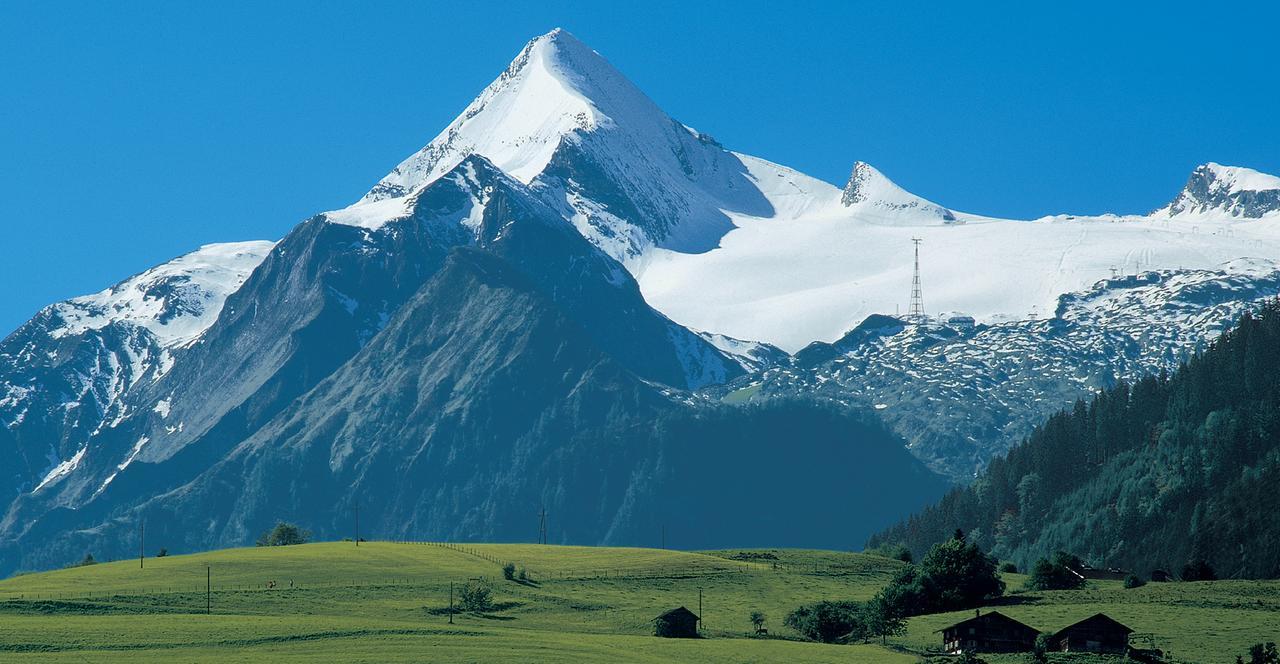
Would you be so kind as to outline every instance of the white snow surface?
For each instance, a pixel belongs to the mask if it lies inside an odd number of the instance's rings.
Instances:
[[[164,347],[180,346],[194,340],[215,321],[227,296],[238,289],[274,246],[274,242],[250,241],[205,245],[197,250],[139,274],[98,293],[74,298],[51,306],[64,324],[49,333],[56,338],[102,328],[115,322],[127,321],[149,330]]]
[[[784,213],[766,218],[731,215],[737,228],[723,237],[718,249],[698,255],[655,248],[635,273],[647,301],[675,321],[692,328],[771,343],[793,353],[813,341],[835,341],[871,313],[906,313],[911,295],[913,238],[921,238],[921,275],[925,312],[963,312],[984,323],[1051,315],[1059,295],[1085,289],[1102,278],[1154,269],[1214,269],[1234,259],[1280,257],[1280,216],[1244,221],[1227,216],[1189,220],[1157,216],[1101,217],[1054,216],[1032,221],[999,219],[956,213],[954,222],[943,221],[929,208],[883,209],[873,214],[863,209],[815,205],[791,216]]]
[[[378,229],[390,221],[409,215],[408,204],[411,200],[407,198],[389,198],[380,200],[363,201],[343,209],[328,212],[324,215],[328,221],[334,223],[371,229]]]
[[[1215,180],[1229,191],[1263,191],[1280,190],[1280,177],[1260,172],[1250,168],[1226,166],[1211,162],[1204,166],[1215,175]]]
[[[42,488],[68,475],[76,469],[83,458],[88,446],[80,448],[71,458],[62,461],[53,467],[36,487],[32,492],[38,491]]]

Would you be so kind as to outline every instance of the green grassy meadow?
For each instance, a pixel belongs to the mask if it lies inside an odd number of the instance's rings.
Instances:
[[[867,599],[886,583],[901,563],[876,556],[825,551],[763,550],[696,553],[648,549],[489,544],[443,546],[376,542],[338,542],[285,547],[236,549],[149,559],[141,570],[136,559],[20,576],[0,581],[0,662],[279,662],[340,660],[346,662],[668,662],[917,662],[941,644],[935,630],[968,614],[942,614],[912,619],[907,633],[882,644],[844,645],[809,644],[781,624],[786,613],[799,604],[825,599]],[[1154,584],[1126,591],[1117,583],[1095,583],[1080,591],[1016,593],[995,609],[1049,631],[1102,610],[1126,623],[1183,662],[1231,662],[1253,642],[1280,639],[1280,582],[1222,581],[1203,583]],[[652,638],[649,619],[681,604],[697,612],[701,588],[705,639],[675,640]],[[498,608],[484,615],[460,614],[448,623],[449,584],[483,577],[492,583]],[[526,583],[502,580],[501,564],[509,561],[526,568],[533,579]],[[750,611],[765,611],[770,638],[751,638]],[[211,614],[205,614],[207,570],[212,575]],[[993,664],[1025,661],[1025,657],[987,657]],[[1010,588],[1020,587],[1022,577],[1009,575]],[[1055,661],[1107,661],[1059,656]]]

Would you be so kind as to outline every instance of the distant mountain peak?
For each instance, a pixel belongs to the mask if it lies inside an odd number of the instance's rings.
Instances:
[[[446,128],[426,146],[400,164],[361,199],[360,204],[405,196],[449,171],[469,155],[477,152],[520,181],[528,183],[545,169],[562,141],[571,133],[613,124],[614,117],[641,114],[665,116],[658,108],[606,60],[567,31],[558,28],[529,41],[505,70]]]
[[[1245,167],[1227,166],[1210,162],[1194,168],[1183,189],[1169,205],[1154,212],[1153,215],[1170,216],[1216,213],[1243,218],[1258,218],[1280,212],[1280,178]]]
[[[215,320],[227,296],[236,291],[274,246],[275,242],[251,241],[204,245],[196,250],[134,276],[98,293],[78,297],[52,305],[46,310],[61,323],[49,332],[55,338],[77,335],[118,323],[123,323],[148,329],[162,346],[174,346],[188,343],[201,335]]]
[[[898,192],[906,193],[889,180],[877,169],[864,161],[856,161],[840,201],[846,206],[850,206],[871,201],[881,192],[889,188]]]
[[[947,221],[953,221],[957,218],[950,210],[910,193],[898,186],[877,169],[864,161],[856,161],[849,180],[845,187],[840,201],[845,207],[866,209],[881,212],[902,212],[917,213]]]
[[[372,229],[407,213],[403,202],[472,155],[481,155],[519,182],[533,187],[574,222],[583,235],[616,259],[627,260],[654,246],[694,253],[712,250],[733,226],[727,212],[769,217],[774,211],[739,158],[714,141],[671,118],[599,54],[564,30],[558,29],[529,41],[505,70],[438,136],[395,168],[354,205],[329,216]]]

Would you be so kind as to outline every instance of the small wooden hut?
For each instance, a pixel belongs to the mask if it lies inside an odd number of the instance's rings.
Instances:
[[[698,637],[697,626],[700,617],[682,606],[666,612],[653,619],[655,636],[669,638],[694,638]]]

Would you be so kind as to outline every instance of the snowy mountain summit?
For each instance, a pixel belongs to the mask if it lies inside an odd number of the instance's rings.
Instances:
[[[1224,166],[1211,162],[1195,168],[1182,191],[1169,205],[1156,211],[1153,215],[1181,216],[1217,214],[1241,218],[1255,219],[1280,213],[1280,178],[1248,168]]]
[[[858,160],[855,165],[841,196],[841,202],[845,207],[858,209],[868,213],[883,212],[911,212],[945,221],[956,221],[956,215],[951,211],[902,189],[869,164]]]
[[[472,155],[478,153],[521,182],[531,185],[566,213],[585,236],[617,259],[629,259],[654,246],[697,253],[715,248],[720,237],[732,228],[725,210],[765,216],[773,212],[766,198],[752,185],[744,163],[709,137],[673,120],[601,56],[566,31],[558,29],[530,41],[506,69],[436,138],[398,165],[353,206],[332,218],[357,220],[358,225],[375,226],[404,213],[401,202]]]
[[[164,346],[182,345],[195,339],[216,320],[226,297],[237,290],[275,244],[271,242],[257,241],[205,245],[197,250],[139,274],[96,294],[78,297],[50,306],[48,313],[63,323],[49,332],[56,339],[115,324],[131,324],[146,329]]]

